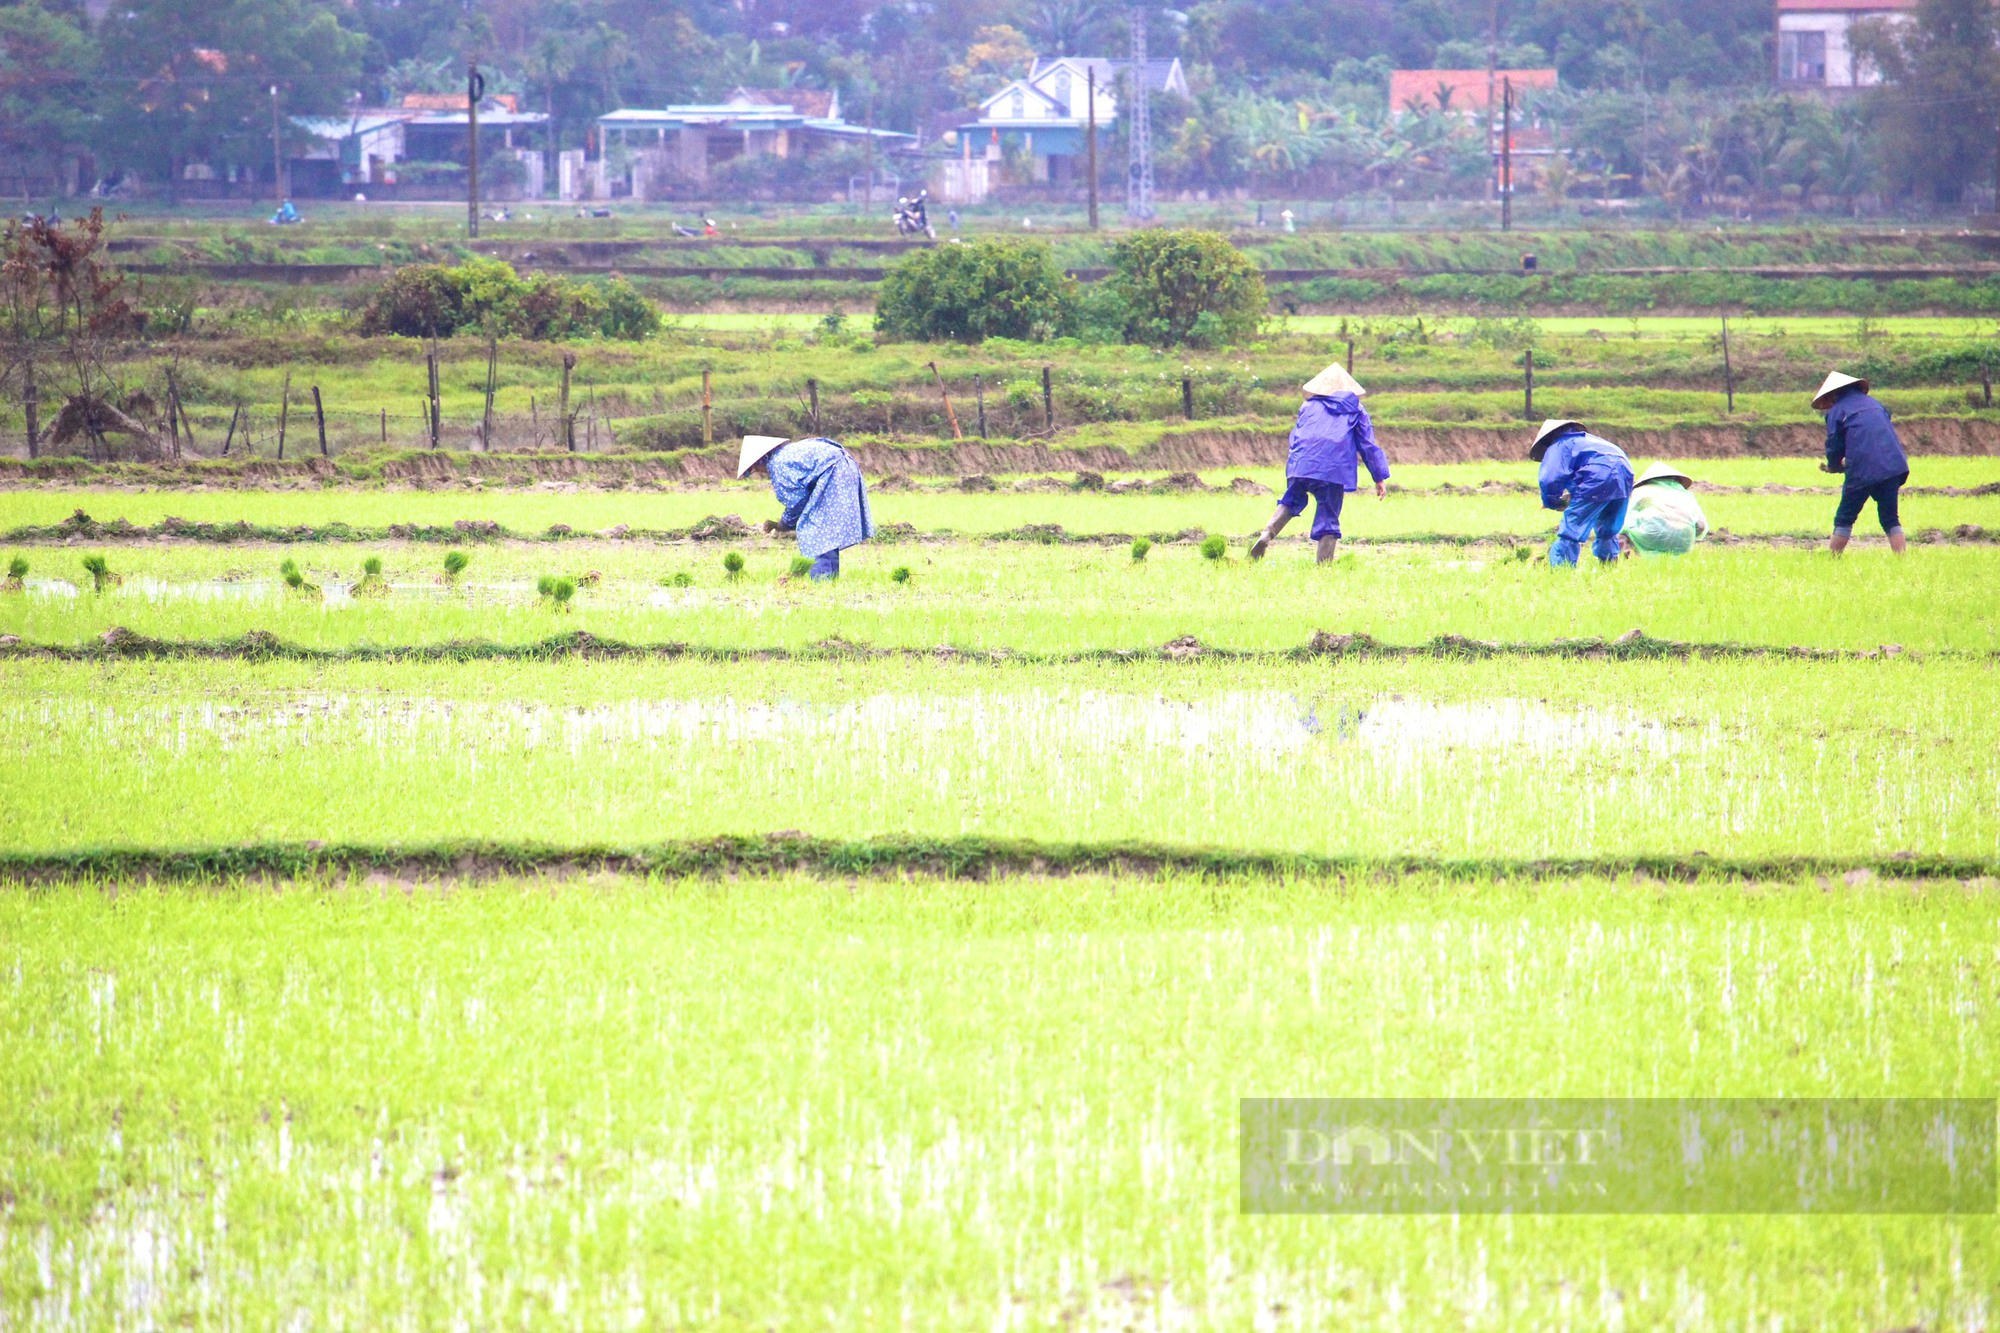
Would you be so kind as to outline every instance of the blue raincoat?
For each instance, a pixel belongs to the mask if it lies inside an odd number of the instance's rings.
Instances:
[[[875,531],[864,481],[859,467],[841,445],[827,438],[812,438],[785,443],[769,456],[769,472],[775,497],[783,507],[782,526],[795,529],[801,554],[817,559],[872,538]]]
[[[1909,473],[1908,461],[1886,407],[1855,385],[1842,390],[1826,414],[1827,435],[1826,456],[1830,470],[1844,471],[1844,487],[1856,491]]]
[[[1376,442],[1371,419],[1356,394],[1311,397],[1304,401],[1290,439],[1286,471],[1288,481],[1312,481],[1338,484],[1346,493],[1358,490],[1358,462],[1365,462],[1373,481],[1384,482],[1390,477],[1389,460]]]
[[[1564,515],[1548,556],[1552,565],[1575,565],[1579,559],[1582,540],[1591,539],[1593,553],[1601,561],[1615,561],[1621,553],[1616,538],[1623,527],[1634,478],[1629,459],[1617,445],[1572,426],[1554,437],[1542,459],[1539,477],[1543,505]],[[1566,492],[1569,498],[1566,507],[1561,501]]]

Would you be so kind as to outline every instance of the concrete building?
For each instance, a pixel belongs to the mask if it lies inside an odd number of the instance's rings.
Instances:
[[[300,198],[330,197],[399,183],[398,163],[464,163],[469,149],[469,116],[463,95],[409,94],[398,107],[363,109],[338,117],[291,117],[292,124],[310,134],[312,142],[288,161],[291,193]],[[511,93],[485,98],[480,109],[482,163],[505,156],[521,163],[511,185],[495,180],[487,192],[494,198],[540,196],[544,183],[543,161],[537,142],[545,133],[548,119],[544,114],[520,112]]]
[[[705,186],[713,169],[738,158],[761,155],[785,159],[808,157],[833,145],[873,142],[880,153],[911,143],[913,135],[849,124],[836,115],[813,115],[800,105],[837,112],[839,103],[828,93],[790,95],[766,90],[740,90],[728,103],[671,105],[660,109],[621,109],[597,118],[602,153],[614,179],[622,175],[633,198],[648,198],[675,187]]]
[[[1504,86],[1511,84],[1518,108],[1524,93],[1553,90],[1560,85],[1556,68],[1487,70],[1451,69],[1395,70],[1390,74],[1389,111],[1394,116],[1450,111],[1474,119],[1499,115]]]
[[[1064,184],[1071,181],[1086,150],[1090,79],[1095,76],[1097,125],[1101,133],[1108,131],[1117,120],[1120,91],[1131,62],[1092,57],[1065,56],[1036,59],[1026,76],[1011,82],[980,103],[977,117],[956,126],[962,162],[981,157],[997,162],[1007,150],[1017,151],[1032,161],[1032,179],[1038,183]],[[1149,93],[1188,96],[1188,85],[1178,58],[1149,60],[1142,71]]]
[[[1777,82],[1786,88],[1846,90],[1879,84],[1882,75],[1854,52],[1849,41],[1855,24],[1866,21],[1906,22],[1917,0],[1777,0]]]

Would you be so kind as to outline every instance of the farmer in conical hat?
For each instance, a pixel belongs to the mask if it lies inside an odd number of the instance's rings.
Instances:
[[[1711,529],[1691,490],[1694,481],[1685,472],[1666,464],[1654,464],[1633,485],[1623,535],[1635,550],[1646,555],[1685,554]]]
[[[1306,508],[1309,497],[1317,502],[1311,533],[1317,544],[1317,560],[1322,563],[1334,560],[1342,532],[1340,520],[1345,494],[1358,489],[1358,461],[1365,463],[1374,482],[1377,499],[1385,498],[1390,469],[1386,455],[1376,443],[1371,419],[1360,401],[1367,391],[1339,364],[1331,365],[1303,387],[1304,401],[1290,439],[1286,471],[1288,485],[1269,524],[1251,541],[1250,558],[1262,559],[1271,541]]]
[[[745,436],[739,458],[739,478],[760,470],[769,478],[784,515],[764,523],[766,532],[795,532],[801,554],[814,560],[809,576],[817,581],[839,577],[841,549],[869,540],[875,532],[864,480],[858,465],[839,443],[822,437],[787,441],[784,437]]]
[[[1592,553],[1602,562],[1616,561],[1622,554],[1617,538],[1623,527],[1634,478],[1628,457],[1618,446],[1586,431],[1582,425],[1572,420],[1548,420],[1539,431],[1529,451],[1530,460],[1540,462],[1540,488],[1544,508],[1561,512],[1563,516],[1548,556],[1551,566],[1575,566],[1579,561],[1582,540],[1592,538]]]
[[[1875,500],[1878,518],[1894,552],[1902,555],[1907,547],[1899,513],[1899,491],[1910,475],[1907,458],[1886,407],[1870,395],[1868,381],[1839,372],[1830,373],[1813,400],[1813,407],[1827,416],[1826,472],[1844,475],[1842,495],[1837,507],[1829,550],[1837,556],[1848,546],[1855,523],[1869,499]]]

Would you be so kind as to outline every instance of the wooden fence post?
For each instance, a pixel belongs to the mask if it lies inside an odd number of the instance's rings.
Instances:
[[[1981,369],[1984,406],[1990,408],[1993,404],[1992,379],[1992,368],[1990,362],[1982,362]]]
[[[702,395],[701,404],[702,426],[702,440],[704,448],[711,447],[713,442],[712,397],[712,372],[705,368],[702,372]]]
[[[1534,388],[1534,364],[1533,351],[1530,347],[1524,354],[1524,386],[1525,400],[1524,411],[1526,420],[1533,421],[1535,417],[1533,394]]]
[[[312,391],[318,439],[323,457],[330,457],[327,439],[324,413],[321,392],[318,386],[314,384]]]
[[[1191,421],[1195,418],[1193,391],[1191,378],[1185,374],[1181,380],[1181,389],[1184,413],[1184,418]]]
[[[1733,415],[1734,386],[1733,381],[1733,366],[1727,317],[1723,316],[1721,323],[1721,336],[1725,373],[1726,401],[1726,412]]]
[[[428,385],[427,414],[431,449],[438,449],[441,441],[441,409],[438,361],[436,349],[434,344],[427,353]]]
[[[191,420],[187,413],[184,400],[179,400],[177,393],[178,408],[180,416],[183,436],[190,452],[194,451],[197,447]]]
[[[382,443],[387,444],[386,411],[386,407],[380,408],[380,439]]]
[[[228,457],[239,422],[243,406],[239,403],[234,406],[224,445],[222,451],[222,457]]]
[[[497,370],[497,336],[490,338],[480,443],[483,451],[492,452],[493,412]]]
[[[962,432],[936,363],[932,360],[927,367],[933,372],[934,381],[939,389],[955,441],[962,440]]]
[[[1350,376],[1353,372],[1355,341],[1349,337],[1346,341],[1346,369]]]
[[[808,377],[807,384],[809,407],[809,427],[813,435],[818,436],[822,434],[819,402],[819,387],[816,379]]]
[[[31,357],[25,363],[24,401],[28,455],[31,460],[38,457],[39,441],[38,391],[34,376],[34,366]]]
[[[983,390],[983,375],[975,374],[975,389],[977,408],[978,431],[981,439],[988,439],[988,432]]]
[[[1054,428],[1054,420],[1052,400],[1051,368],[1045,364],[1042,371],[1042,394],[1044,406],[1045,431],[1052,433]]]
[[[281,402],[281,413],[279,425],[277,459],[283,461],[289,410],[289,386],[291,375],[289,368],[285,374]]]
[[[576,452],[574,421],[570,411],[571,376],[577,360],[573,353],[565,351],[563,355],[559,405],[559,443],[570,452]]]

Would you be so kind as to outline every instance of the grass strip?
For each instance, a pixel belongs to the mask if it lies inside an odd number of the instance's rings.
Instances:
[[[831,877],[924,875],[937,878],[985,880],[1024,875],[1196,876],[1214,878],[1293,876],[1340,880],[1427,877],[1456,881],[1569,879],[1587,877],[1778,882],[1837,876],[1858,884],[1871,875],[1899,881],[1984,879],[2000,874],[2000,861],[1935,855],[1720,857],[1698,854],[1535,858],[1323,855],[1132,842],[1068,843],[976,837],[836,840],[786,834],[667,841],[627,846],[472,840],[413,845],[306,842],[252,843],[189,848],[89,848],[61,851],[0,850],[0,882],[33,883],[149,879],[210,883],[242,878],[297,878],[356,871],[472,879],[536,873],[608,873],[714,877],[744,874],[805,874]]]
[[[34,643],[12,635],[0,636],[0,658],[48,657],[69,662],[139,658],[325,662],[454,662],[640,658],[732,661],[977,660],[1041,665],[1215,659],[1249,662],[1298,661],[1319,658],[1424,659],[1565,658],[1620,661],[1784,659],[1834,661],[1905,656],[1900,645],[1861,650],[1723,643],[1695,643],[1651,637],[1636,629],[1610,640],[1599,636],[1558,639],[1543,643],[1496,641],[1442,633],[1421,644],[1386,644],[1365,633],[1316,632],[1305,646],[1274,651],[1215,648],[1187,635],[1148,650],[1100,649],[1055,654],[938,646],[930,649],[880,648],[832,637],[803,648],[706,646],[678,642],[632,643],[575,630],[523,644],[461,639],[430,645],[358,645],[340,648],[320,648],[288,642],[267,631],[254,630],[229,638],[198,640],[154,638],[114,625],[93,645]],[[1939,650],[1910,657],[2000,658],[2000,654]]]

